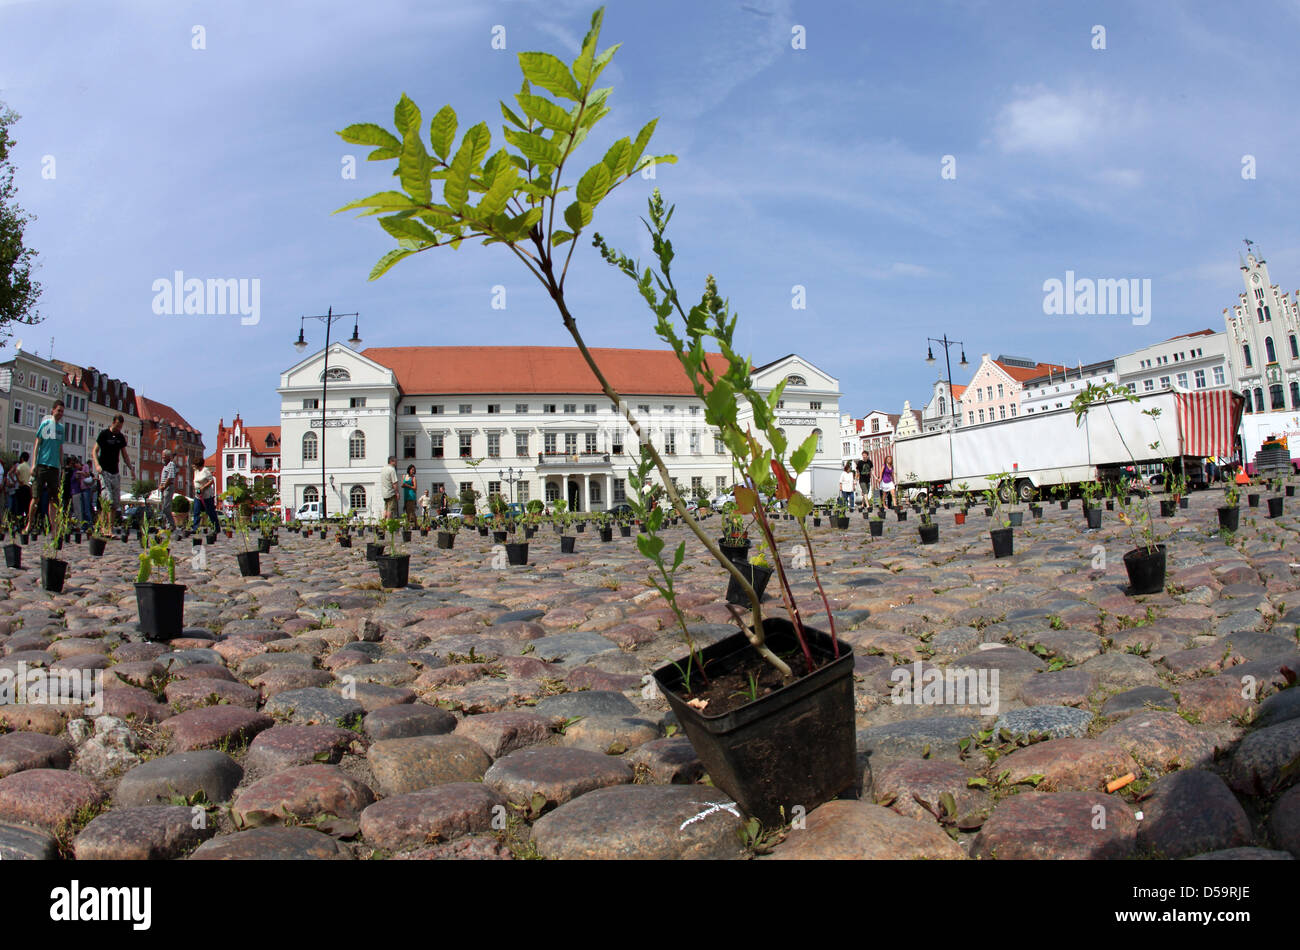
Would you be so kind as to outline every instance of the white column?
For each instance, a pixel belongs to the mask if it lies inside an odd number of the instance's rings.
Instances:
[[[584,500],[584,509],[589,513],[592,509],[590,493],[591,475],[584,472],[582,484],[582,492]]]

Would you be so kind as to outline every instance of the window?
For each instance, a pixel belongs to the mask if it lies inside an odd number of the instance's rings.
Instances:
[[[697,455],[702,453],[700,435],[698,431],[691,430],[688,435],[689,447],[690,454]]]
[[[501,481],[489,481],[487,485],[489,497],[501,495]]]
[[[1143,387],[1145,392],[1150,392],[1154,390],[1154,381],[1149,378],[1143,381]]]
[[[565,455],[573,455],[577,454],[577,433],[564,433]]]
[[[601,503],[601,484],[597,481],[591,481],[589,484],[589,500],[594,503]]]
[[[1176,375],[1178,387],[1186,389],[1188,385],[1188,377],[1186,372],[1181,372]]]
[[[235,468],[235,458],[233,454],[227,454],[225,457],[225,464],[227,468]]]
[[[595,414],[597,411],[597,404],[584,404],[584,414]]]
[[[430,414],[438,415],[444,414],[444,406],[441,404],[434,404],[430,406]]]
[[[458,497],[462,496],[474,490],[471,482],[461,482],[459,484]]]
[[[612,454],[618,455],[622,455],[624,451],[624,433],[620,431],[612,434],[611,450]]]
[[[1004,420],[1007,416],[1006,411],[1006,406],[1001,406],[1003,407],[999,407],[999,418]]]
[[[1292,409],[1300,409],[1300,382],[1290,382],[1290,389]]]
[[[1161,376],[1160,379],[1160,387],[1163,389],[1168,389],[1171,385],[1171,381],[1169,376]]]
[[[543,404],[543,412],[547,414],[555,414],[557,410],[556,404]]]
[[[1276,361],[1275,349],[1272,337],[1265,337],[1266,357],[1266,362],[1271,363]]]
[[[975,421],[975,415],[973,411],[968,413],[969,417],[969,424],[973,425]]]
[[[1011,406],[1011,414],[1012,418],[1017,418],[1017,405],[1013,403]]]
[[[597,435],[593,432],[585,433],[584,442],[584,451],[588,454],[595,454],[597,450]]]
[[[412,459],[416,457],[416,436],[413,434],[403,434],[403,459]]]
[[[1221,386],[1225,385],[1225,375],[1223,366],[1221,365],[1213,367],[1213,372],[1214,384],[1217,386]]]
[[[984,424],[985,420],[985,412],[983,408],[978,411],[979,422]]]
[[[1269,387],[1270,393],[1271,408],[1274,410],[1285,409],[1285,404],[1283,387],[1279,384],[1274,384]]]
[[[544,455],[555,455],[557,451],[557,437],[555,433],[544,433]]]
[[[360,460],[365,458],[366,450],[366,438],[364,433],[359,430],[355,430],[349,437],[349,460]]]
[[[461,432],[459,435],[459,458],[472,458],[472,442],[473,436],[471,432]]]
[[[515,414],[527,414],[529,411],[529,404],[525,403],[520,404],[515,404]]]
[[[350,397],[349,406],[351,408],[364,408],[366,405],[366,397]]]
[[[1202,369],[1198,369],[1194,371],[1195,385],[1197,389],[1202,389],[1206,388],[1206,380],[1205,371]]]
[[[875,433],[879,432],[879,419],[873,418],[871,421],[871,432]]]
[[[1256,387],[1254,391],[1255,395],[1255,403],[1256,411],[1265,411],[1262,388]]]
[[[698,476],[693,476],[691,479],[691,493],[692,497],[698,497],[703,492],[702,477]]]
[[[997,386],[997,394],[998,398],[1004,398],[1004,384],[1000,383]]]
[[[23,405],[21,401],[15,401],[13,405],[12,422],[15,424],[21,424],[23,416]]]
[[[527,481],[521,481],[516,485],[518,503],[525,504],[529,501],[529,485]]]
[[[367,509],[367,495],[364,487],[359,485],[354,485],[351,490],[349,496],[350,507],[354,510],[360,511]]]
[[[24,408],[24,425],[29,428],[35,428],[35,405],[28,403]]]
[[[676,433],[672,432],[668,432],[664,434],[664,453],[670,455],[676,455],[676,444],[675,439]]]
[[[487,414],[500,414],[501,408],[501,404],[487,404]]]
[[[946,403],[944,397],[940,395],[938,402],[938,415],[942,417],[942,416],[946,415]]]
[[[430,434],[431,444],[431,458],[444,458],[444,436],[441,434]]]
[[[563,409],[564,413],[569,415],[576,414],[577,409],[575,404],[565,404]]]
[[[416,415],[416,407],[413,405],[407,405],[403,407],[403,414],[408,415]]]
[[[814,411],[819,410],[823,407],[820,401],[811,401],[809,404],[809,409]]]
[[[807,384],[804,377],[796,374],[787,375],[786,382],[788,386],[806,386]]]
[[[314,486],[305,486],[303,493],[303,501],[306,503],[319,503],[319,490]]]
[[[472,404],[459,404],[458,409],[459,414],[463,415],[472,413]]]
[[[1248,389],[1241,394],[1245,397],[1244,411],[1247,413],[1252,413],[1252,400],[1250,390]]]
[[[691,405],[689,408],[690,415],[695,416],[699,415],[700,407],[697,405]]]
[[[559,499],[559,487],[554,483],[548,482],[545,486],[544,495],[547,502],[553,502]]]
[[[45,393],[49,393],[49,381],[47,377],[42,376],[40,379],[40,384],[39,388],[40,392]]]
[[[990,402],[993,398],[993,388],[991,384],[987,388],[987,397]]]
[[[516,457],[527,457],[529,454],[529,437],[527,432],[516,432]]]
[[[977,398],[977,402],[983,402],[983,389],[977,389],[976,392]]]
[[[319,408],[319,400],[315,398],[302,400],[302,408],[305,410],[314,410]]]
[[[713,440],[714,442],[714,454],[720,455],[725,453],[726,449],[725,444],[720,436],[715,435]]]
[[[1130,382],[1125,384],[1130,392],[1136,392],[1136,382]]]
[[[500,458],[500,435],[497,433],[489,433],[487,436],[487,454],[489,458]]]
[[[626,488],[624,479],[613,479],[613,502],[620,503],[626,501]]]
[[[1253,365],[1250,348],[1248,344],[1243,346],[1244,365],[1247,367],[1252,367]]]
[[[718,494],[726,493],[726,476],[715,476],[715,489]]]
[[[318,437],[315,432],[307,432],[302,439],[302,461],[309,461],[318,459]]]
[[[779,400],[777,404],[777,408],[782,410],[785,406],[785,404],[784,400]]]
[[[650,412],[650,406],[647,404],[638,404],[637,409],[638,415],[644,416],[648,416]]]

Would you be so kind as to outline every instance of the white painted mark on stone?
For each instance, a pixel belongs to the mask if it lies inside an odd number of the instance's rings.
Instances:
[[[722,802],[718,803],[691,802],[694,804],[707,806],[705,810],[683,822],[679,827],[679,831],[683,830],[689,825],[702,820],[718,812],[725,811],[738,818],[742,817],[734,804]]]

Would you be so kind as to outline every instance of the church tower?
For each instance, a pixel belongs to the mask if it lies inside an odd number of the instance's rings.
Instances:
[[[1246,412],[1300,409],[1300,311],[1292,297],[1270,282],[1266,261],[1257,256],[1253,242],[1247,241],[1248,253],[1240,265],[1246,290],[1232,308],[1223,310],[1228,338],[1228,353],[1237,387],[1246,398]]]

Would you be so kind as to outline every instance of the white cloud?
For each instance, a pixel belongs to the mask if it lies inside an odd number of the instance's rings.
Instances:
[[[1017,97],[1003,107],[997,118],[995,135],[998,145],[1005,151],[1058,151],[1080,147],[1088,141],[1111,137],[1119,125],[1127,125],[1126,110],[1097,90],[1079,90],[1062,94],[1039,87],[1031,90],[1020,90]]]
[[[1135,169],[1108,168],[1100,171],[1094,176],[1095,180],[1103,184],[1129,188],[1138,186],[1143,183],[1144,177],[1141,170]]]

